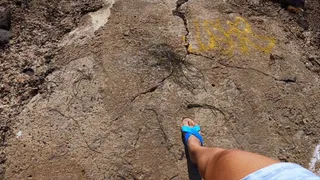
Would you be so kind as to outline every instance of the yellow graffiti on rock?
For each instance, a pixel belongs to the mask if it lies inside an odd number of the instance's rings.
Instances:
[[[205,52],[215,50],[219,50],[226,54],[231,55],[238,51],[244,54],[248,54],[251,50],[256,51],[260,51],[266,53],[270,53],[275,45],[275,39],[271,37],[263,36],[255,34],[252,31],[251,25],[247,21],[241,17],[236,17],[234,21],[226,21],[225,28],[219,19],[213,21],[207,20],[203,20],[202,27],[197,19],[194,23],[195,35],[195,39],[197,43],[197,48],[195,48],[190,44],[188,48],[189,52]],[[206,42],[202,42],[204,38],[206,38]],[[203,36],[204,32],[207,36]],[[186,37],[183,37],[184,42]]]

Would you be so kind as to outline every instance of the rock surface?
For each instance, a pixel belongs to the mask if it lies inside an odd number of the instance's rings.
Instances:
[[[0,29],[9,30],[11,26],[11,13],[10,9],[3,6],[0,6]]]
[[[24,82],[21,92],[25,96],[23,101],[17,101],[21,106],[4,133],[12,132],[12,136],[5,138],[4,163],[3,179],[188,179],[187,165],[179,127],[182,118],[187,116],[195,119],[201,126],[206,146],[217,146],[227,148],[237,148],[263,154],[277,159],[299,163],[308,168],[315,146],[319,143],[320,127],[318,121],[320,117],[320,86],[319,73],[316,69],[319,50],[316,28],[317,24],[308,19],[317,13],[311,10],[304,19],[310,26],[306,31],[299,23],[300,15],[291,14],[271,2],[236,0],[199,1],[143,0],[130,1],[120,0],[106,0],[95,6],[76,5],[69,1],[63,1],[54,8],[47,8],[61,20],[46,24],[31,33],[39,34],[39,39],[30,44],[32,50],[25,50],[27,42],[19,38],[32,36],[17,36],[14,40],[16,44],[20,41],[25,43],[15,48],[21,59],[25,53],[30,58],[43,57],[38,62],[21,65],[21,69],[16,77],[16,82]],[[86,9],[74,24],[68,15],[60,17],[58,12],[72,12],[79,7]],[[0,89],[13,99],[10,89],[18,88],[9,83],[4,83]],[[42,3],[31,1],[30,8],[41,7]],[[13,27],[30,27],[13,20]],[[59,31],[54,33],[49,27],[53,24]],[[9,113],[8,106],[3,106],[3,112]],[[33,86],[27,85],[30,81],[39,83]],[[33,19],[37,18],[30,13],[27,18]],[[29,69],[28,73],[23,73],[23,69]],[[42,46],[48,42],[53,43]]]
[[[6,30],[0,29],[0,45],[2,45],[7,44],[12,36],[12,34],[10,33],[11,32]]]
[[[11,32],[9,31],[11,26],[11,14],[10,9],[3,6],[0,6],[0,46],[9,43],[9,41],[12,36]]]

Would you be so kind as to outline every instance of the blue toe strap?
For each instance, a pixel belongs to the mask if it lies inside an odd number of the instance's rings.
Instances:
[[[199,132],[201,129],[199,125],[197,125],[193,127],[186,126],[182,126],[181,130],[182,130],[183,133],[185,133],[185,141],[187,145],[188,140],[191,135],[193,135],[199,139],[201,143],[202,147],[204,143],[203,140],[202,136],[199,133]]]

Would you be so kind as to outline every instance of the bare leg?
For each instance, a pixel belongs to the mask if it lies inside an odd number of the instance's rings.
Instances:
[[[191,136],[188,140],[188,147],[190,155],[192,161],[198,165],[199,171],[201,175],[204,179],[223,179],[227,180],[240,179],[260,169],[279,162],[279,161],[260,155],[252,153],[239,150],[228,150],[220,148],[212,148],[202,147],[199,140],[195,136]],[[187,118],[183,120],[182,125],[194,127],[196,123],[190,119]]]

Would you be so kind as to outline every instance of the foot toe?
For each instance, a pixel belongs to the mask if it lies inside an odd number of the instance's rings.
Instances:
[[[191,120],[193,119],[188,118],[184,118],[182,121],[182,126],[188,126],[192,127],[196,125],[195,121]]]

